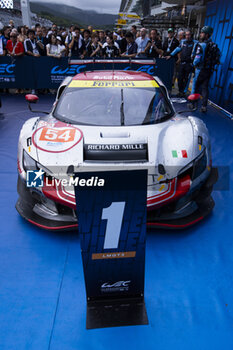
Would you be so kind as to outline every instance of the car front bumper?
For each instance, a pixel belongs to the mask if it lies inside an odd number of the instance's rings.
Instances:
[[[197,223],[206,217],[213,209],[215,204],[211,196],[213,185],[217,182],[218,176],[218,172],[217,168],[212,168],[209,176],[202,186],[187,197],[183,198],[171,204],[155,210],[148,210],[147,217],[147,227],[150,228],[177,229],[184,229]],[[28,221],[39,227],[49,230],[69,230],[77,228],[78,224],[75,210],[64,206],[58,203],[55,203],[44,197],[42,193],[32,191],[31,189],[27,188],[25,183],[19,175],[17,190],[18,188],[19,198],[16,204],[16,208],[20,215]],[[56,210],[52,210],[48,206],[50,203]]]

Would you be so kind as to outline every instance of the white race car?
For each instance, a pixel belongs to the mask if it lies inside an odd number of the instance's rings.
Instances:
[[[16,207],[21,216],[35,225],[47,229],[70,229],[78,226],[73,177],[74,173],[102,171],[148,169],[147,226],[165,228],[182,228],[187,227],[203,219],[213,208],[214,202],[211,196],[213,185],[217,180],[217,169],[212,168],[210,144],[207,128],[201,120],[192,116],[186,117],[176,113],[163,83],[157,78],[141,72],[123,71],[96,71],[80,73],[74,77],[67,77],[60,86],[51,112],[48,116],[29,119],[23,126],[20,134],[18,150],[18,189],[19,197]],[[31,102],[39,98],[31,94],[27,99]]]

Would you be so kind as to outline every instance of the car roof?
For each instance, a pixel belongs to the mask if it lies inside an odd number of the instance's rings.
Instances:
[[[154,80],[154,77],[144,72],[130,71],[120,71],[106,70],[104,71],[94,71],[84,72],[80,73],[75,76],[74,76],[72,80],[100,80],[125,81],[137,81]]]

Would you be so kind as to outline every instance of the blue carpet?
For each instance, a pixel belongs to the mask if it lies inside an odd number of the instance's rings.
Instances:
[[[233,197],[232,187],[227,191],[215,191],[213,195],[216,205],[214,211],[206,220],[192,228],[182,232],[157,230],[148,232],[146,258],[146,275],[145,298],[149,321],[149,326],[125,327],[90,330],[85,329],[86,308],[84,280],[82,269],[79,239],[77,232],[52,233],[41,230],[24,221],[18,214],[14,207],[17,197],[16,185],[17,179],[17,143],[20,130],[25,120],[33,116],[27,109],[23,96],[2,96],[3,104],[0,125],[0,216],[1,220],[0,241],[0,350],[42,350],[46,349],[59,350],[100,350],[104,349],[119,350],[131,349],[172,350],[233,350],[233,221],[232,217]],[[223,116],[220,112],[210,108],[208,114],[201,117],[206,123],[209,130],[212,144],[213,162],[214,166],[229,166],[232,170],[233,156],[233,122]],[[53,96],[42,96],[36,109],[48,110],[53,102]],[[231,183],[233,174],[231,170]]]

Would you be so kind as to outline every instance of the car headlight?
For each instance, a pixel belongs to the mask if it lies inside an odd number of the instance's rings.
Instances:
[[[204,149],[200,155],[193,161],[188,164],[183,168],[182,168],[178,174],[179,178],[180,176],[189,175],[191,179],[192,180],[193,180],[200,176],[202,172],[204,172],[207,166],[207,158],[206,149]]]
[[[36,161],[24,150],[23,153],[23,167],[26,173],[29,170],[37,170],[42,169],[47,175],[48,176],[53,176],[53,174],[50,170],[43,166],[38,162]]]
[[[23,167],[26,173],[27,170],[37,170],[37,164],[35,160],[30,156],[28,154],[24,149],[23,154]]]
[[[204,149],[204,151],[195,159],[194,163],[193,172],[193,176],[192,180],[193,180],[200,176],[202,172],[204,172],[206,170],[207,166],[207,158],[206,149]]]

